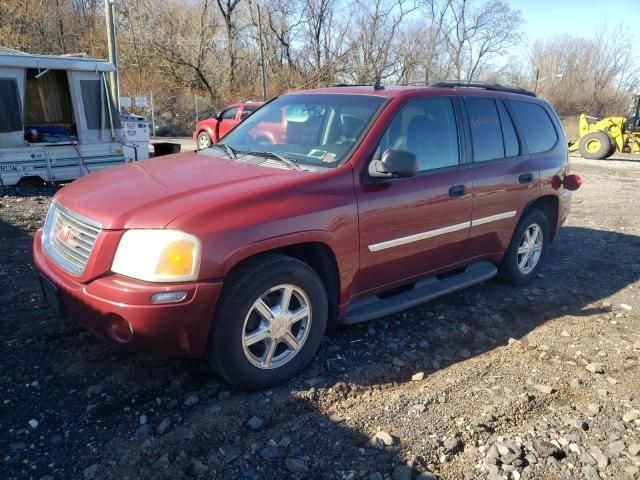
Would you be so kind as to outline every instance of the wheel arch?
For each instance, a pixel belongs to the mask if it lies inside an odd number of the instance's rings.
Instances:
[[[341,288],[340,273],[336,256],[332,248],[327,243],[320,241],[305,241],[307,242],[294,243],[256,252],[239,260],[230,267],[224,281],[232,280],[237,273],[260,261],[261,257],[270,254],[279,254],[295,258],[309,265],[319,276],[325,287],[329,304],[329,322],[338,319],[338,311],[340,302]]]
[[[523,212],[529,209],[535,209],[544,213],[548,220],[551,230],[549,233],[550,240],[552,241],[556,238],[558,229],[559,201],[558,197],[555,195],[545,195],[530,202],[525,208]]]

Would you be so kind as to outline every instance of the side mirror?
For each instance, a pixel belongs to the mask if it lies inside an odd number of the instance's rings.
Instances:
[[[368,170],[369,174],[372,178],[404,178],[416,176],[419,168],[416,156],[411,152],[400,150],[387,149],[382,155],[380,160],[375,159],[370,162]]]

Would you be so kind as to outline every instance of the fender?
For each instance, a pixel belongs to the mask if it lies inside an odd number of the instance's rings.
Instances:
[[[335,247],[336,240],[334,235],[327,231],[321,230],[309,230],[269,238],[240,247],[228,253],[225,257],[223,263],[224,274],[225,276],[229,273],[231,269],[242,261],[261,253],[265,253],[277,249],[304,243],[322,243],[328,246],[335,256]],[[342,272],[341,266],[336,256],[339,271]]]
[[[225,278],[232,269],[241,262],[253,256],[283,248],[306,243],[320,243],[327,246],[335,258],[340,280],[340,305],[344,304],[350,299],[359,266],[359,260],[356,254],[351,256],[337,253],[340,249],[336,237],[330,232],[323,230],[309,230],[270,238],[239,247],[225,255],[222,265]]]

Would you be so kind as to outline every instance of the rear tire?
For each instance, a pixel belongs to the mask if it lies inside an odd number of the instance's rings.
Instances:
[[[244,390],[257,390],[277,385],[290,379],[304,369],[316,353],[325,331],[328,315],[328,302],[325,287],[319,276],[310,266],[294,258],[278,254],[268,254],[257,258],[227,280],[216,310],[215,316],[210,330],[207,349],[207,360],[214,369],[229,382]]]
[[[583,158],[600,160],[609,157],[613,152],[612,145],[613,143],[610,136],[603,132],[590,132],[580,139],[579,150]]]
[[[546,255],[546,247],[549,242],[549,222],[545,214],[538,209],[526,210],[515,230],[510,244],[498,269],[500,280],[515,286],[527,285],[534,277]]]

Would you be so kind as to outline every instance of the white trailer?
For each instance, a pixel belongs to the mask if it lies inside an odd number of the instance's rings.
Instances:
[[[121,119],[110,93],[106,72],[114,71],[114,66],[102,60],[81,57],[32,55],[0,47],[0,185],[13,185],[26,178],[39,179],[50,182],[68,181],[102,169],[132,161],[148,158],[149,128],[143,118]]]

